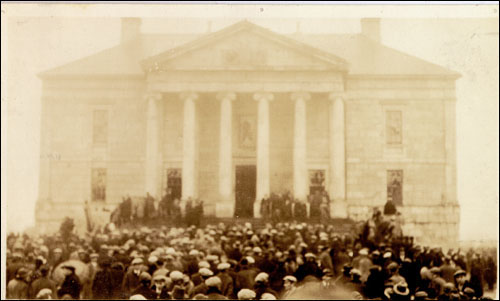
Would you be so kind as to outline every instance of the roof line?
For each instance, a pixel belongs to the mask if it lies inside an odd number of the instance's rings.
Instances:
[[[373,43],[378,45],[390,51],[396,52],[401,55],[403,55],[407,57],[411,57],[413,59],[417,59],[438,68],[440,68],[446,71],[451,74],[443,74],[446,76],[456,76],[456,78],[460,78],[462,76],[460,73],[440,65],[414,55],[412,55],[388,46],[382,43],[377,43],[371,39],[360,33],[358,35],[363,38],[370,43]],[[442,75],[437,75],[440,76]]]
[[[461,74],[455,72],[455,74],[391,74],[387,75],[361,74],[346,74],[347,78],[352,79],[441,79],[452,79],[456,80],[462,76]]]
[[[257,34],[273,40],[279,43],[292,44],[293,47],[300,47],[314,52],[312,55],[322,60],[324,60],[336,66],[343,71],[347,71],[348,62],[342,58],[287,36],[278,34],[270,30],[250,22],[246,20],[242,20],[230,26],[215,32],[200,36],[200,37],[184,44],[161,53],[142,60],[140,65],[146,70],[160,58],[166,56],[166,60],[171,59],[193,50],[200,48],[210,42],[218,40],[228,35],[234,34],[246,29],[250,30]],[[305,51],[301,49],[296,49],[299,51]]]
[[[49,73],[53,72],[61,68],[80,62],[85,60],[93,56],[94,56],[110,51],[112,51],[121,47],[128,44],[137,43],[138,40],[142,38],[142,35],[140,35],[136,38],[131,40],[124,43],[120,43],[114,46],[99,51],[76,60],[66,63],[57,66],[38,73],[37,72],[36,76],[41,79],[48,77],[55,76],[57,75],[49,74]]]
[[[118,75],[114,74],[46,74],[40,75],[40,73],[36,75],[43,80],[58,79],[67,79],[71,80],[78,79],[112,79],[110,80],[119,79],[117,80],[126,79],[144,79],[147,77],[143,74],[122,74]]]

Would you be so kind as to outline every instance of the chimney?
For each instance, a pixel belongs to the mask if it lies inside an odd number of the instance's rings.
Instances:
[[[380,20],[380,18],[364,18],[362,19],[361,20],[361,33],[365,36],[375,41],[380,43],[381,41]]]
[[[124,43],[136,38],[140,35],[141,22],[141,18],[121,18],[121,43]]]

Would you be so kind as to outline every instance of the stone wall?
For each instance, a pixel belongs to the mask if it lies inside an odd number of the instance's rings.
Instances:
[[[74,217],[78,228],[84,228],[85,222],[83,211],[83,202],[91,200],[91,168],[106,168],[106,206],[111,208],[121,201],[123,194],[144,195],[144,182],[145,124],[146,104],[143,98],[144,89],[142,81],[128,80],[73,80],[46,80],[43,85],[42,104],[42,137],[40,183],[40,189],[36,216],[37,226],[44,224],[52,230],[59,227],[60,221],[66,216]],[[107,144],[93,144],[93,110],[105,110],[107,114]]]
[[[445,190],[445,161],[444,138],[442,121],[443,111],[441,102],[423,101],[394,101],[388,106],[382,101],[348,100],[346,104],[346,171],[347,199],[352,203],[368,205],[374,202],[378,204],[384,204],[387,198],[386,193],[387,170],[394,169],[403,169],[403,204],[416,205],[441,203]],[[401,109],[403,113],[403,143],[398,146],[387,145],[385,138],[385,111],[389,109]]]
[[[454,120],[450,117],[454,103],[454,82],[442,80],[361,80],[357,79],[346,82],[346,100],[345,109],[346,131],[346,188],[349,216],[356,220],[366,220],[371,214],[374,206],[382,208],[387,199],[387,170],[403,170],[403,205],[399,208],[405,219],[405,235],[415,236],[417,243],[447,244],[458,240],[459,207],[456,197],[456,178],[450,176],[450,169],[455,169],[454,144],[455,127]],[[385,111],[402,111],[402,143],[398,145],[387,145],[386,140],[386,126]]]

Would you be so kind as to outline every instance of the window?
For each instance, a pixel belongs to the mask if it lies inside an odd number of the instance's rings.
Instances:
[[[387,199],[388,201],[392,201],[395,205],[402,205],[403,200],[402,199],[403,174],[403,170],[388,170],[387,173]]]
[[[314,195],[318,190],[321,194],[325,189],[325,170],[317,169],[314,170],[309,170],[309,194]]]
[[[397,145],[402,143],[402,111],[386,111],[386,143],[392,145]]]
[[[108,112],[105,110],[97,110],[93,111],[93,143],[94,145],[99,144],[105,144],[107,143],[108,135]]]
[[[91,177],[92,193],[91,197],[92,201],[99,201],[104,202],[106,199],[106,169],[104,168],[93,168],[92,171]]]
[[[240,116],[239,123],[239,133],[238,137],[239,143],[239,147],[243,149],[255,149],[256,137],[256,126],[255,122],[256,120],[255,116]]]

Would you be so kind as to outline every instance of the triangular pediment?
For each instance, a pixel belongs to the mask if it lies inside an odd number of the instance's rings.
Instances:
[[[167,51],[142,61],[143,68],[148,72],[158,72],[172,70],[326,70],[347,71],[347,63],[343,59],[328,53],[261,27],[247,21],[242,21],[219,31],[212,33],[181,46]]]

